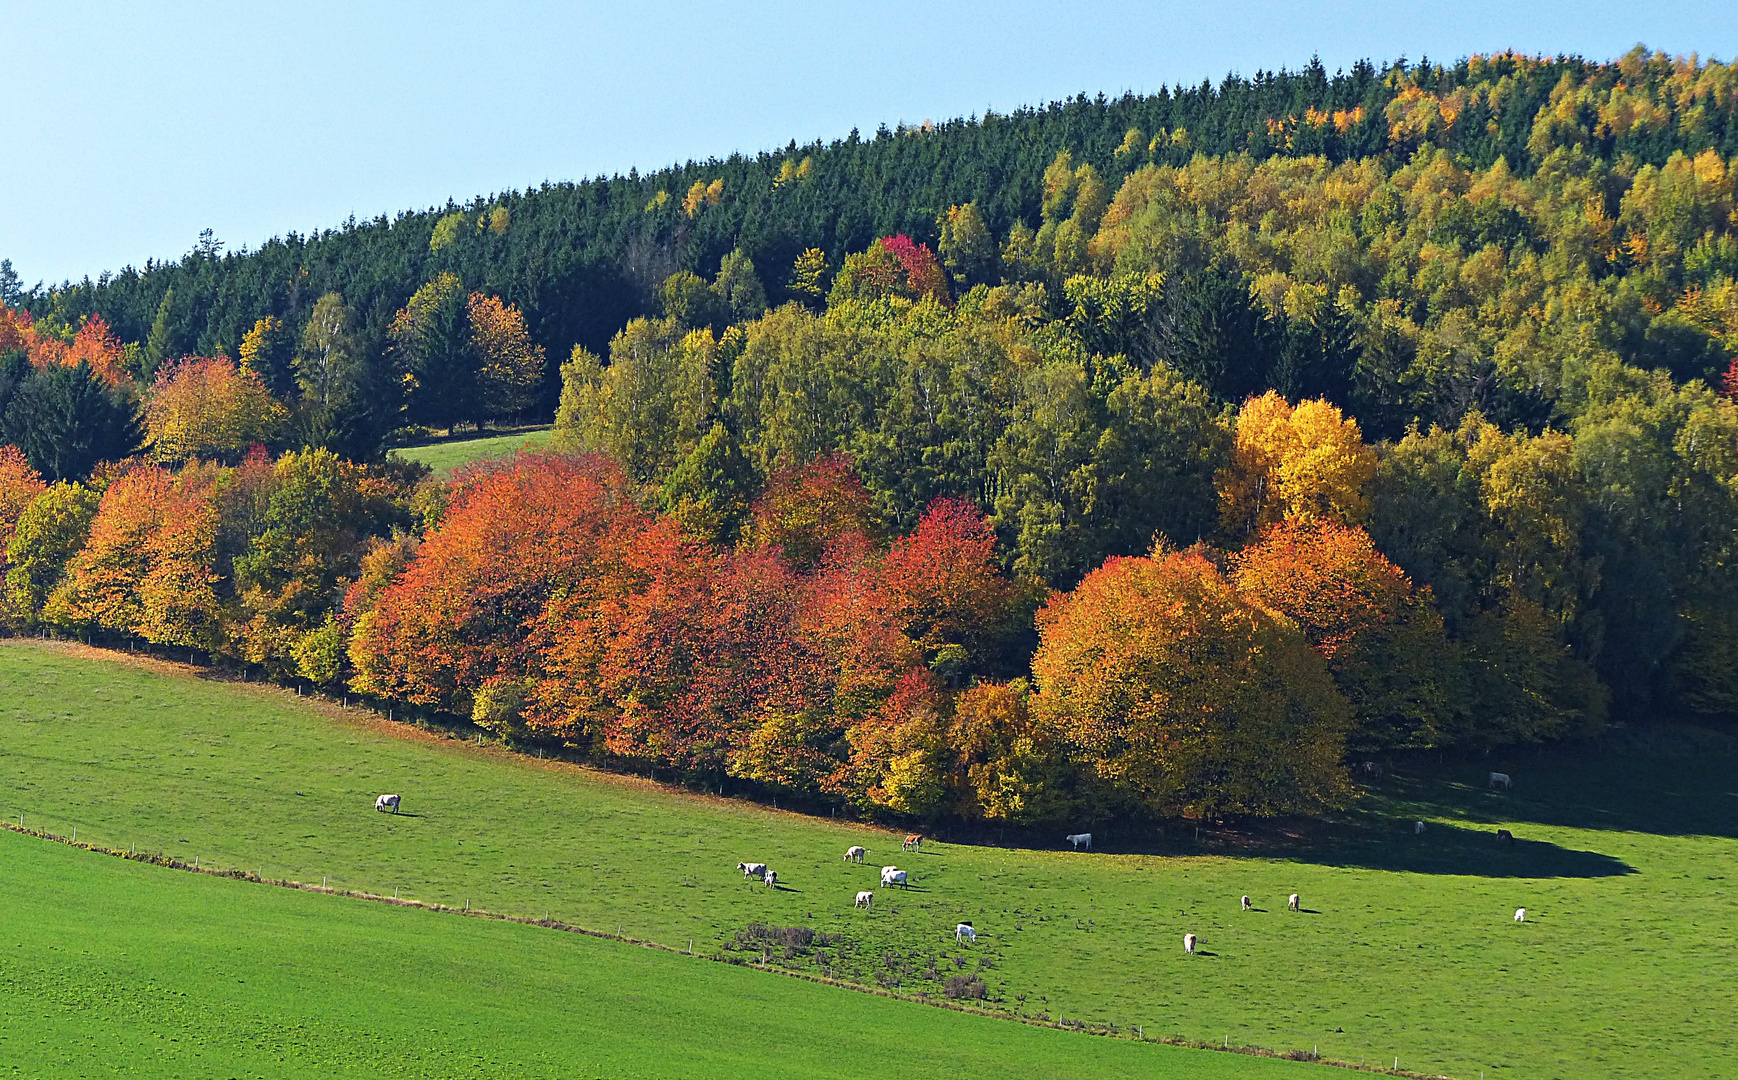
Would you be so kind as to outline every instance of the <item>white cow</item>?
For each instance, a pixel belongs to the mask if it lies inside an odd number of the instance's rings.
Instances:
[[[1248,911],[1252,909],[1252,903],[1251,899],[1247,894],[1241,897],[1241,909],[1244,911]]]
[[[975,943],[976,937],[976,930],[970,922],[962,922],[956,926],[956,943],[963,939],[970,943]]]
[[[1503,790],[1507,791],[1511,789],[1512,785],[1511,777],[1506,773],[1493,771],[1489,773],[1488,784],[1489,788],[1494,789],[1500,786]]]
[[[1525,908],[1518,908],[1514,915],[1514,922],[1521,923],[1525,922],[1526,916]]]
[[[1185,953],[1192,955],[1196,952],[1197,936],[1191,932],[1184,935],[1183,942]]]
[[[848,848],[842,861],[851,862],[864,863],[867,853],[867,849],[861,846],[853,846]]]
[[[1288,897],[1287,905],[1288,909],[1295,912],[1300,910],[1300,895],[1295,893]]]
[[[856,894],[855,907],[865,909],[872,909],[873,892],[869,891],[860,891]]]
[[[778,876],[775,871],[768,869],[764,876],[765,884],[770,888],[776,888],[778,881]]]
[[[375,805],[377,811],[383,812],[389,809],[395,814],[399,812],[400,802],[400,796],[396,794],[382,794],[377,799]]]
[[[1074,850],[1079,850],[1083,847],[1091,851],[1092,833],[1081,833],[1079,834],[1069,834],[1065,839],[1073,845]]]
[[[1425,824],[1421,821],[1415,821],[1414,828],[1414,832],[1415,836],[1423,834],[1426,830]]]
[[[766,864],[760,863],[745,863],[738,863],[737,869],[743,872],[745,879],[751,877],[760,878],[764,879],[767,869]]]
[[[883,887],[888,887],[896,884],[905,887],[909,887],[907,872],[891,865],[881,868],[880,880]]]

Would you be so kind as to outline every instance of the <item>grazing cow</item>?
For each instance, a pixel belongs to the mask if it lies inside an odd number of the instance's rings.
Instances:
[[[902,850],[909,851],[921,849],[922,836],[919,834],[911,834],[906,837],[902,844]]]
[[[1494,789],[1500,786],[1503,790],[1507,791],[1511,789],[1512,785],[1511,777],[1507,773],[1493,771],[1489,773],[1488,784],[1489,788]]]
[[[776,888],[778,881],[778,877],[775,871],[768,869],[764,876],[764,882],[770,888]]]
[[[1082,833],[1078,834],[1070,834],[1064,838],[1073,845],[1073,849],[1077,851],[1083,847],[1089,851],[1091,850],[1092,838],[1092,833]]]
[[[907,872],[892,866],[882,867],[880,880],[883,887],[888,887],[896,884],[904,887],[909,887]]]
[[[976,930],[970,922],[962,922],[956,926],[956,943],[963,939],[970,943],[975,943],[976,937]]]
[[[760,863],[745,863],[738,863],[737,869],[743,872],[745,879],[751,877],[764,879],[767,869],[766,864]]]
[[[1244,911],[1248,911],[1252,909],[1252,903],[1251,899],[1247,894],[1241,897],[1241,909]]]
[[[377,811],[383,812],[389,809],[392,813],[398,814],[400,805],[400,796],[396,794],[383,794],[377,798],[375,805]]]
[[[1514,922],[1521,923],[1525,922],[1526,913],[1524,908],[1518,908],[1515,913],[1514,918]]]
[[[1385,771],[1384,767],[1380,763],[1373,761],[1365,761],[1360,766],[1360,770],[1367,776],[1373,779],[1379,780],[1383,778]]]
[[[1300,895],[1295,893],[1289,896],[1287,903],[1288,910],[1296,912],[1300,910]]]
[[[1515,842],[1514,837],[1511,831],[1506,829],[1499,829],[1497,832],[1497,838],[1499,842],[1511,845]]]
[[[1414,836],[1421,835],[1425,832],[1426,828],[1425,824],[1421,821],[1415,821],[1414,826]]]
[[[1191,955],[1195,953],[1197,941],[1197,936],[1191,932],[1184,935],[1183,942],[1185,953]]]
[[[869,891],[860,891],[856,894],[855,907],[865,909],[872,909],[873,892]]]
[[[843,861],[850,862],[863,863],[866,857],[867,849],[861,846],[853,846],[848,848],[844,856]]]

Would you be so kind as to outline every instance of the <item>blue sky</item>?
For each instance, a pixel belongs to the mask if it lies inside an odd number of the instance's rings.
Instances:
[[[1314,53],[1332,70],[1364,58],[1446,59],[1503,49],[1614,58],[1635,44],[1728,60],[1738,55],[1738,20],[1729,1],[1320,3],[1231,0],[1209,3],[879,3],[871,5],[676,3],[276,4],[244,12],[232,4],[0,2],[0,201],[0,257],[10,258],[26,283],[61,280],[185,253],[205,227],[233,247],[341,222],[511,188],[764,149],[893,124],[1015,108],[1082,92],[1113,94],[1306,63]]]

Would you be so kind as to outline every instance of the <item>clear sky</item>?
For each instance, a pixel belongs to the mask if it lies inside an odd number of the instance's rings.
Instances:
[[[0,0],[0,257],[10,258],[27,286],[184,254],[206,227],[231,246],[255,246],[271,236],[513,188],[765,149],[889,125],[1014,108],[1083,92],[1115,94],[1305,64],[1315,54],[1333,71],[1363,58],[1449,59],[1503,49],[1614,58],[1636,44],[1728,60],[1738,56],[1738,20],[1732,0],[1309,2],[1230,0],[1188,3],[882,2],[851,5],[640,2],[580,3],[290,3],[266,5]]]

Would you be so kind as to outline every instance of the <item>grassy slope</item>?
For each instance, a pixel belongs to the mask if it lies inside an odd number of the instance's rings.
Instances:
[[[1290,857],[1071,853],[944,845],[916,856],[898,855],[891,834],[663,790],[438,740],[399,738],[363,721],[332,718],[279,691],[178,678],[29,643],[0,643],[0,812],[26,811],[28,823],[117,846],[135,843],[285,877],[440,901],[556,918],[715,953],[751,920],[847,934],[833,972],[860,978],[902,976],[905,991],[938,990],[925,971],[951,972],[953,922],[971,918],[984,935],[965,963],[983,974],[1006,1008],[1082,1017],[1193,1039],[1321,1049],[1329,1057],[1386,1061],[1464,1076],[1725,1076],[1738,1074],[1738,1047],[1724,1032],[1723,1004],[1738,971],[1730,877],[1738,866],[1738,799],[1731,794],[1732,751],[1653,755],[1606,764],[1521,758],[1492,763],[1516,773],[1517,793],[1503,797],[1443,778],[1392,779],[1348,828]],[[904,896],[879,890],[873,916],[851,909],[854,890],[873,886],[874,869],[842,866],[842,848],[861,841],[881,860],[909,867],[919,888]],[[768,860],[791,885],[776,893],[741,883],[739,859]],[[375,815],[368,807],[379,791],[402,792],[408,816]],[[1513,851],[1494,847],[1489,829],[1500,822],[1523,838]],[[1200,933],[1206,956],[1182,957],[1182,932]],[[1299,890],[1309,914],[1284,914],[1282,897]],[[1264,912],[1239,913],[1235,898],[1246,892]],[[1425,838],[1410,836],[1414,816],[1433,822]],[[1518,927],[1509,917],[1522,905],[1535,920]]]
[[[443,474],[470,462],[508,456],[522,449],[543,449],[552,437],[552,429],[542,428],[503,435],[435,442],[422,445],[395,449],[393,455],[428,465],[436,474]]]
[[[902,1077],[1275,1077],[1298,1074],[1308,1066],[1014,1025],[571,934],[180,873],[0,831],[0,995],[0,1075],[55,1076],[488,1077],[738,1077],[768,1070],[783,1078],[864,1076],[870,1062],[898,1057]]]

